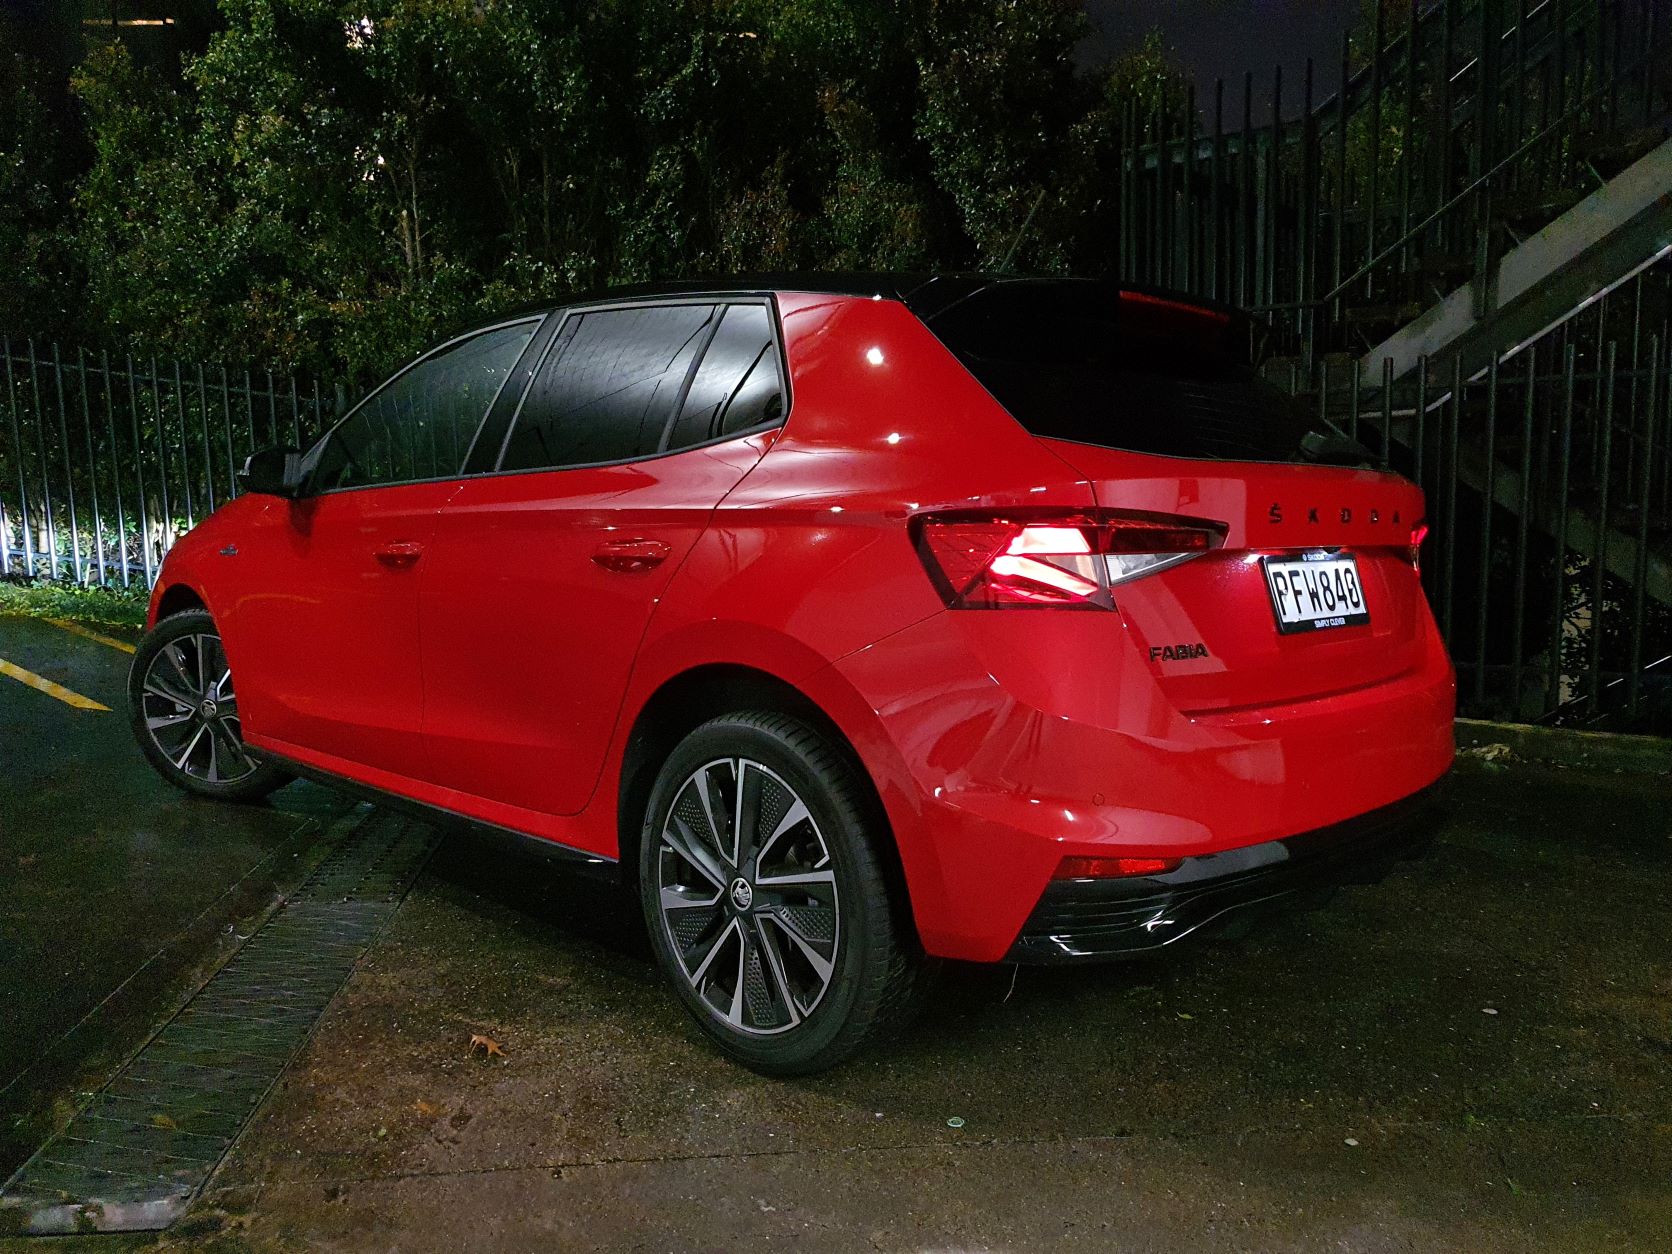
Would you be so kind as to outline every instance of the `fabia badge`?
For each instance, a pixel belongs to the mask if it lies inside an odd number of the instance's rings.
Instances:
[[[1162,646],[1151,646],[1149,650],[1150,661],[1179,661],[1210,657],[1209,652],[1204,644],[1200,642],[1181,643]]]

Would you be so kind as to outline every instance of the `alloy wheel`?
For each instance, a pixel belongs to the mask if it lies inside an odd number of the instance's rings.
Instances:
[[[179,771],[193,778],[217,784],[235,783],[252,774],[259,765],[243,745],[236,696],[220,637],[210,633],[195,633],[167,642],[152,659],[143,678],[141,713],[146,730],[157,750]]]
[[[683,975],[713,1016],[730,1029],[752,1035],[773,1035],[796,1027],[814,1011],[831,985],[840,941],[840,912],[835,870],[827,844],[806,804],[789,783],[759,762],[740,757],[710,761],[690,774],[676,792],[659,836],[657,889],[662,923]]]

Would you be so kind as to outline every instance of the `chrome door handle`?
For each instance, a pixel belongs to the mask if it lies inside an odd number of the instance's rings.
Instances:
[[[653,569],[671,554],[671,546],[660,540],[640,538],[605,541],[592,555],[592,561],[607,570],[617,573],[640,573]]]
[[[424,551],[423,546],[417,542],[407,541],[396,541],[385,544],[373,551],[374,555],[381,564],[391,567],[402,568],[410,566],[419,560]]]

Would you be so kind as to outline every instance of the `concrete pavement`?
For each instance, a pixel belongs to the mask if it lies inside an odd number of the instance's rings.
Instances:
[[[1672,1242],[1672,810],[1666,776],[1569,770],[1543,763],[1466,761],[1446,788],[1451,814],[1432,856],[1274,931],[1145,963],[1070,971],[951,968],[901,1039],[831,1074],[798,1081],[767,1081],[722,1062],[686,1023],[617,903],[560,870],[450,836],[186,1219],[164,1238],[70,1240],[69,1247],[200,1249],[850,1249],[1665,1250]],[[32,889],[5,878],[5,926],[36,948],[0,974],[6,992],[50,1013],[59,987],[85,1002],[100,985],[81,970],[115,972],[160,936],[125,890],[136,858],[156,884],[212,864],[223,881],[294,841],[309,795],[287,788],[269,812],[196,805],[143,784],[136,754],[90,722],[61,724],[31,706],[30,727],[0,747],[42,742],[83,767],[32,767],[51,797],[45,813],[8,783],[4,858],[19,858],[18,819],[81,850]],[[57,971],[89,903],[128,901],[90,928],[88,962]],[[211,894],[156,889],[177,924]],[[492,1036],[505,1057],[470,1050],[471,1035]],[[0,725],[15,721],[15,696],[0,691]],[[7,1055],[51,1045],[42,1027]],[[89,890],[74,897],[75,870],[91,862]],[[73,666],[51,677],[95,686]]]

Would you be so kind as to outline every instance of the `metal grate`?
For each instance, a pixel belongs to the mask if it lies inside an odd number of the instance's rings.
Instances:
[[[0,1230],[40,1234],[161,1229],[183,1213],[270,1088],[306,1040],[327,1004],[396,908],[440,838],[435,829],[382,810],[368,814],[286,903],[67,1125],[24,1164],[0,1192]]]

